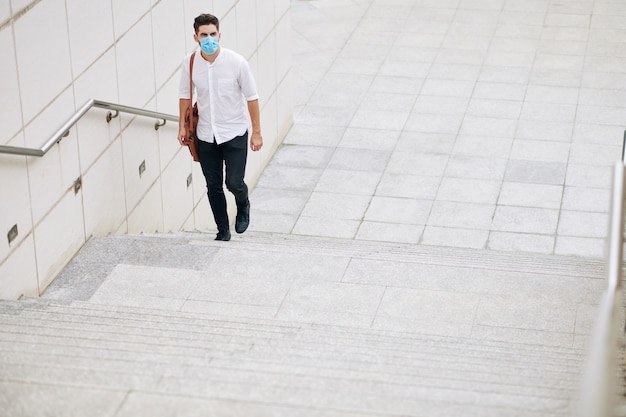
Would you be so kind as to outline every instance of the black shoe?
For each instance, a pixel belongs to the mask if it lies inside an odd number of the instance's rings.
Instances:
[[[236,217],[235,226],[235,231],[240,234],[246,231],[249,225],[250,204],[249,200],[244,207],[238,209]]]
[[[215,240],[222,241],[229,241],[231,238],[231,234],[229,230],[227,229],[225,230],[218,230]]]

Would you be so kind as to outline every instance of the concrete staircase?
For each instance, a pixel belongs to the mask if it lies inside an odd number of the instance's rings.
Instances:
[[[43,415],[128,417],[151,416],[565,416],[573,413],[586,351],[585,346],[604,281],[604,266],[600,260],[360,242],[252,232],[228,242],[213,242],[212,235],[189,233],[185,234],[92,238],[41,298],[0,303],[0,415],[14,417]]]

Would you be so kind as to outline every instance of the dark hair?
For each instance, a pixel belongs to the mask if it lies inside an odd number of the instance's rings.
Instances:
[[[219,31],[219,20],[216,16],[209,14],[202,14],[198,16],[197,16],[194,21],[194,27],[195,33],[198,33],[199,27],[205,25],[211,25],[211,24],[215,25],[218,31]]]

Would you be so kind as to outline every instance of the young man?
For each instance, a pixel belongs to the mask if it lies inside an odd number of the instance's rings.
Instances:
[[[195,54],[192,78],[193,86],[196,90],[199,118],[197,129],[199,161],[207,183],[208,197],[218,231],[216,240],[227,241],[231,238],[226,200],[223,188],[224,178],[224,164],[226,168],[226,187],[234,195],[237,208],[235,227],[236,233],[243,233],[249,224],[250,203],[248,197],[248,188],[244,181],[248,142],[248,119],[245,110],[247,106],[252,128],[249,145],[253,152],[260,150],[263,144],[260,126],[260,113],[256,85],[248,63],[243,57],[233,51],[219,46],[220,35],[218,18],[210,14],[202,14],[194,19],[194,39],[200,46],[200,50],[185,57],[182,64],[179,91],[179,112],[180,116],[178,140],[182,146],[185,138],[184,116],[190,104],[190,57]]]

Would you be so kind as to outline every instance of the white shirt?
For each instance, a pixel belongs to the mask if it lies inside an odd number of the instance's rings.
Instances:
[[[205,60],[198,50],[195,57],[192,77],[197,96],[199,119],[197,129],[197,138],[207,142],[213,142],[213,137],[219,145],[244,134],[248,127],[248,120],[246,102],[255,100],[259,98],[253,76],[248,63],[242,56],[231,50],[220,47],[220,52],[212,64]],[[182,60],[179,92],[179,99],[190,99],[190,90],[189,70],[191,53]]]

